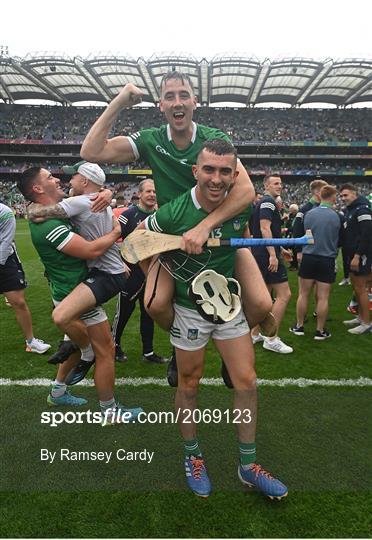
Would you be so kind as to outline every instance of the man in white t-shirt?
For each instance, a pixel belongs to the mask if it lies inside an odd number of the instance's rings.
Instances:
[[[28,216],[31,221],[38,222],[48,219],[59,218],[70,220],[80,235],[87,240],[92,240],[104,235],[111,231],[113,226],[113,213],[111,207],[107,207],[104,211],[94,213],[91,209],[92,200],[104,185],[105,179],[105,173],[98,165],[86,162],[80,162],[71,167],[64,167],[64,173],[73,175],[70,182],[73,196],[63,200],[57,204],[49,206],[31,205],[28,211]],[[68,334],[69,326],[89,310],[106,302],[124,288],[126,281],[128,269],[121,258],[118,246],[114,243],[102,256],[86,262],[89,269],[88,277],[57,305],[53,312],[53,319],[56,325]],[[114,345],[108,321],[106,327],[91,339],[97,365],[103,365],[107,362],[114,364]],[[69,374],[66,378],[66,384],[71,385],[80,382],[85,376],[93,362],[82,360]],[[114,378],[113,369],[107,369],[107,377]]]

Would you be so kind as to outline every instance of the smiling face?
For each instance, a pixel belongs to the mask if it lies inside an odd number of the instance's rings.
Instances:
[[[197,181],[196,194],[198,201],[204,209],[211,211],[222,203],[224,199],[228,189],[233,183],[238,174],[236,170],[236,156],[232,154],[217,155],[204,148],[199,154],[197,164],[192,167],[194,176]]]
[[[161,87],[160,103],[159,104],[161,112],[163,112],[170,126],[171,132],[178,133],[186,132],[191,130],[193,112],[196,107],[196,98],[192,89],[189,83],[186,79],[171,78],[164,81]]]
[[[343,203],[347,206],[348,206],[357,198],[357,194],[356,192],[349,189],[342,189],[340,193],[340,197]]]
[[[267,177],[264,184],[265,190],[265,192],[272,196],[275,200],[281,194],[282,190],[282,182],[280,177],[278,176],[271,176]]]
[[[35,195],[35,201],[41,199],[43,200],[43,204],[54,204],[60,201],[64,198],[65,194],[60,185],[60,180],[52,175],[52,173],[46,169],[42,168],[33,186],[33,190]]]
[[[84,194],[84,191],[87,184],[87,181],[85,177],[79,173],[77,173],[72,176],[70,183],[72,196],[75,196]]]

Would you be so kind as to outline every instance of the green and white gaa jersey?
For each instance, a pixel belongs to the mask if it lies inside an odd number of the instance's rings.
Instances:
[[[200,255],[192,255],[185,264],[185,252],[178,250],[171,255],[174,260],[173,268],[182,267],[176,271],[184,279],[190,280],[186,282],[175,279],[176,289],[176,303],[187,308],[196,310],[195,306],[189,298],[187,292],[191,282],[192,274],[202,270],[201,265],[208,269],[212,269],[228,278],[233,276],[235,261],[236,250],[229,247],[210,248]],[[156,232],[181,235],[201,222],[209,214],[200,205],[196,197],[195,188],[163,206],[152,215],[146,218],[145,225],[147,229]],[[249,206],[246,211],[227,221],[210,233],[210,237],[222,239],[242,237],[251,213],[251,209]]]
[[[206,140],[220,138],[231,142],[227,135],[217,129],[193,123],[193,134],[191,142],[187,148],[179,150],[171,139],[171,133],[169,125],[164,125],[159,128],[145,129],[128,136],[136,159],[144,160],[152,168],[157,198],[159,206],[174,199],[189,190],[196,184],[192,171],[192,165],[196,163],[196,158],[201,147]]]
[[[71,239],[73,235],[72,226],[68,220],[56,219],[52,219],[41,223],[35,223],[29,222],[30,231],[33,244],[45,268],[47,278],[50,286],[53,299],[59,301],[63,300],[78,284],[86,278],[87,274],[87,267],[83,260],[64,254],[61,250]]]

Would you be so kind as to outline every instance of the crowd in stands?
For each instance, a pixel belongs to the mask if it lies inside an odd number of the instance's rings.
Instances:
[[[24,217],[26,206],[24,198],[17,189],[16,182],[0,181],[0,200],[15,210],[16,217]],[[313,177],[307,181],[293,182],[289,183],[283,182],[283,186],[282,197],[285,207],[289,207],[293,203],[301,205],[307,200],[309,191],[309,184]],[[130,203],[132,197],[138,193],[138,183],[122,183],[106,182],[105,186],[113,192],[113,199],[119,194],[123,195],[126,201]],[[360,194],[366,196],[372,192],[372,184],[364,182],[357,183],[353,183],[358,190]],[[263,193],[263,186],[261,181],[253,181],[256,193]],[[66,195],[68,191],[68,185],[66,182]],[[338,207],[342,208],[340,202]]]
[[[16,182],[4,181],[0,180],[0,202],[1,202],[12,208],[16,217],[24,217],[26,209],[26,205],[25,200],[22,194],[18,191]]]
[[[348,142],[362,140],[372,140],[372,109],[305,109],[221,108],[199,107],[195,114],[196,122],[220,128],[230,136],[234,142],[242,142],[246,141],[266,143],[273,142],[304,141],[341,141]],[[47,142],[60,141],[82,141],[90,127],[102,112],[102,108],[93,107],[89,108],[53,106],[28,106],[0,104],[0,139],[33,139]],[[144,127],[161,125],[164,121],[159,109],[155,107],[145,108],[138,107],[131,110],[125,110],[119,116],[113,127],[111,135],[132,133]]]
[[[365,170],[372,169],[372,159],[364,162],[360,161],[354,162],[344,160],[324,161],[313,161],[309,160],[297,161],[274,161],[274,160],[263,162],[256,160],[250,160],[244,163],[249,174],[266,174],[273,171],[283,174],[302,175],[311,175],[315,176],[327,173],[335,175],[343,173],[340,171],[352,171],[356,174],[364,174]],[[16,161],[8,158],[0,160],[0,172],[7,172],[8,169],[16,171],[20,171],[26,168],[30,165],[30,161]],[[48,160],[40,159],[44,167],[55,171],[62,168],[66,164],[66,160]],[[138,161],[129,165],[128,169],[143,170],[149,170],[150,166],[143,162]],[[103,166],[106,174],[110,174],[112,166]]]

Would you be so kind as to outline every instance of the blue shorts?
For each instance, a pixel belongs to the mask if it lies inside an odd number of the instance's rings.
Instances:
[[[268,270],[269,262],[269,255],[267,251],[263,254],[257,254],[253,253],[258,266],[260,270],[264,280],[265,284],[277,284],[289,281],[288,280],[287,271],[282,258],[278,255],[278,268],[276,272],[271,272]]]

